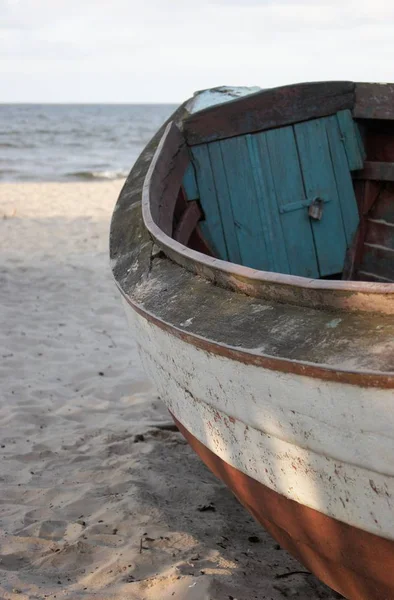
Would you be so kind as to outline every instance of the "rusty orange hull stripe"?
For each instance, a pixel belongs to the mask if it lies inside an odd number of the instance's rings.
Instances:
[[[272,490],[225,462],[200,442],[173,416],[175,422],[188,442],[212,472],[226,484],[257,521],[287,550],[324,582],[350,600],[392,600],[394,596],[394,541],[388,540],[343,523],[285,497]]]

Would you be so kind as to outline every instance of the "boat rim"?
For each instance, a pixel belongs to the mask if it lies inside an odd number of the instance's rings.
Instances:
[[[205,276],[204,266],[251,283],[255,282],[273,284],[278,284],[302,290],[312,290],[332,292],[333,291],[355,293],[366,293],[381,296],[394,296],[394,283],[358,281],[327,280],[310,278],[277,272],[262,271],[204,254],[188,247],[177,241],[165,233],[156,223],[152,215],[150,197],[150,183],[156,168],[158,160],[164,149],[167,137],[172,127],[176,126],[174,121],[169,121],[157,147],[145,177],[142,192],[142,213],[145,226],[150,234],[165,253],[170,252],[169,257],[183,267],[185,257],[189,264],[193,262],[200,275]]]

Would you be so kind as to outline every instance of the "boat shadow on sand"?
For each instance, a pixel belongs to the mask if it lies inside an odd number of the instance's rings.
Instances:
[[[140,540],[140,552],[132,575],[134,583],[151,580],[153,586],[160,582],[162,591],[175,578],[182,581],[186,576],[188,585],[202,588],[216,599],[238,598],[243,599],[278,598],[287,597],[337,599],[343,597],[319,581],[275,542],[268,533],[255,522],[226,487],[215,478],[190,448],[175,427],[170,424],[151,429],[139,436],[139,472],[145,475],[134,482],[133,502],[143,505],[145,513],[150,516],[147,532]],[[150,530],[161,531],[159,538],[153,538]],[[176,478],[174,478],[174,465],[176,465]]]

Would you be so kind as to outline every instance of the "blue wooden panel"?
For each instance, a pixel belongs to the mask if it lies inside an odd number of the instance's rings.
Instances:
[[[194,166],[195,166],[198,189],[200,194],[200,201],[206,220],[199,223],[202,233],[216,256],[221,259],[228,260],[228,254],[223,230],[222,217],[220,212],[207,144],[204,144],[193,147],[192,152]]]
[[[350,246],[359,223],[359,214],[351,176],[346,158],[345,149],[341,139],[342,130],[339,130],[337,117],[333,116],[325,119],[325,123],[329,142],[332,163],[334,170],[340,204],[347,245]],[[356,138],[354,143],[358,146]]]
[[[319,272],[311,224],[306,205],[311,201],[305,198],[305,193],[293,127],[285,127],[276,130],[272,130],[264,134],[258,134],[265,137],[276,193],[277,203],[277,209],[279,213],[283,231],[289,264],[289,270],[291,274],[315,278],[319,276]],[[262,163],[268,159],[261,155]],[[293,212],[294,207],[299,209]]]
[[[347,158],[348,165],[350,170],[362,169],[365,157],[365,153],[362,146],[360,144],[360,135],[357,124],[353,120],[351,112],[348,109],[337,113],[336,117],[338,122],[340,132]],[[328,120],[332,121],[332,117]]]
[[[285,239],[283,234],[281,220],[278,211],[278,206],[268,153],[266,138],[265,134],[247,135],[247,142],[250,159],[257,192],[257,200],[259,208],[267,250],[267,257],[269,261],[269,267],[271,271],[286,273],[290,273],[290,269],[288,259]]]
[[[342,272],[344,263],[347,245],[335,177],[332,165],[324,118],[298,124],[294,127],[305,187],[306,195],[319,197],[331,200],[324,205],[323,215],[320,221],[311,219],[312,228],[318,260],[320,276],[324,276]]]
[[[182,184],[186,194],[187,200],[197,200],[199,197],[199,192],[196,179],[194,165],[190,162],[184,174]]]
[[[229,259],[232,262],[239,264],[241,263],[241,257],[236,229],[227,178],[224,167],[220,144],[220,142],[213,142],[208,145],[211,165],[214,178],[217,197],[223,224],[224,235]]]
[[[241,257],[243,265],[262,270],[270,270],[270,263],[267,249],[263,234],[263,229],[254,178],[246,140],[245,136],[240,136],[221,141],[220,144],[232,207]],[[273,248],[268,249],[273,252]]]

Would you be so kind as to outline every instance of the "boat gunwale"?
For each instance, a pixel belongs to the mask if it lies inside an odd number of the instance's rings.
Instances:
[[[112,215],[110,230],[110,254],[111,266],[115,282],[123,298],[129,307],[149,322],[163,330],[204,351],[236,361],[275,371],[330,381],[334,383],[354,385],[361,387],[387,389],[394,389],[394,373],[390,370],[371,370],[344,368],[323,362],[319,363],[310,361],[278,356],[268,353],[258,354],[246,348],[240,348],[195,332],[192,327],[187,330],[180,327],[170,319],[164,318],[147,308],[135,292],[145,279],[148,284],[153,259],[157,254],[154,238],[144,223],[142,202],[143,187],[147,182],[147,174],[153,170],[153,158],[160,142],[163,143],[163,135],[167,124],[173,121],[181,124],[185,116],[187,103],[183,103],[146,146],[131,171],[120,193]],[[160,259],[174,264],[174,268],[189,272],[190,280],[197,275],[196,270],[186,268],[166,255]],[[131,223],[136,223],[131,229],[136,231],[142,226],[146,233],[141,240],[133,234],[130,239],[128,232]],[[135,272],[132,264],[136,265],[140,264],[142,268],[140,275],[134,274],[130,282],[129,273]],[[224,291],[241,294],[241,290],[234,290],[223,285],[215,287]],[[330,314],[341,315],[339,311]],[[392,318],[385,314],[384,319]],[[149,238],[149,247],[146,245]]]
[[[387,314],[394,314],[394,283],[312,279],[300,276],[258,270],[206,255],[190,248],[173,239],[158,226],[152,214],[152,204],[154,200],[151,195],[152,179],[155,174],[158,162],[166,152],[172,152],[173,159],[183,145],[169,149],[168,141],[171,131],[175,127],[180,131],[174,121],[170,121],[167,125],[155,152],[145,177],[142,192],[142,213],[145,226],[153,238],[168,257],[178,264],[220,285],[252,296],[305,306],[329,308],[362,312],[371,312]],[[359,294],[372,295],[373,300],[382,299],[381,306],[372,306],[370,297],[354,303],[342,302],[350,297],[354,300],[360,300]],[[320,292],[316,298],[310,297],[305,298],[304,292]],[[261,290],[255,284],[267,284],[269,289]],[[296,298],[289,298],[289,287]]]
[[[128,295],[117,280],[117,286],[126,302],[141,316],[154,325],[176,337],[206,352],[245,364],[283,373],[286,373],[343,384],[355,385],[361,387],[368,387],[384,389],[394,389],[394,374],[390,372],[374,371],[366,371],[362,372],[357,370],[343,369],[326,364],[313,363],[296,359],[291,359],[265,354],[257,354],[248,349],[241,349],[216,341],[211,340],[196,333],[190,333],[158,317],[135,301]]]

